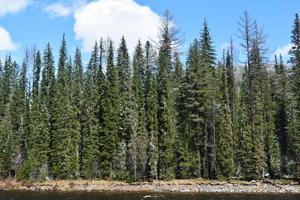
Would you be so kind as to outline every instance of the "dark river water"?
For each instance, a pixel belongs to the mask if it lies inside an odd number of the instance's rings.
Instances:
[[[264,195],[254,194],[234,194],[196,193],[190,193],[186,194],[178,193],[132,193],[110,192],[104,192],[100,193],[92,192],[71,192],[73,193],[65,192],[30,192],[4,191],[0,191],[0,200],[300,200],[300,194],[295,195],[289,194],[274,195],[270,194],[271,195],[262,194]]]

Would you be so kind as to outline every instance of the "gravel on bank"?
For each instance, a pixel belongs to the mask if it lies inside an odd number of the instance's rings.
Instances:
[[[288,181],[270,181],[266,182],[260,181],[252,181],[248,182],[244,181],[214,181],[199,179],[193,179],[191,180],[156,181],[152,182],[139,182],[129,183],[117,181],[91,180],[68,180],[54,181],[52,180],[39,182],[35,181],[34,182],[30,181],[23,182],[14,180],[6,180],[0,181],[0,190],[17,190],[40,191],[88,191],[86,192],[95,191],[104,191],[127,192],[141,192],[145,191],[150,192],[209,192],[232,193],[300,193],[300,185],[298,182]]]

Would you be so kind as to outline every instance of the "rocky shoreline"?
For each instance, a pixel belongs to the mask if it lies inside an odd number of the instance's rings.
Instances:
[[[72,180],[54,181],[32,182],[21,182],[14,180],[6,180],[0,182],[0,190],[10,190],[33,191],[83,191],[90,192],[94,191],[129,192],[203,192],[208,193],[212,192],[217,193],[296,193],[300,194],[300,184],[296,182],[276,181],[269,182],[257,181],[246,182],[240,181],[209,181],[195,179],[197,180],[183,180],[165,181],[143,182],[139,182],[129,183],[116,181],[90,180]]]

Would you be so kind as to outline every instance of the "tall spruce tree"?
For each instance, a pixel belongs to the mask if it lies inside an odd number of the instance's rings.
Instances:
[[[215,135],[216,113],[216,105],[215,98],[216,90],[214,82],[215,78],[215,71],[214,67],[215,61],[215,52],[212,41],[208,26],[206,19],[203,24],[203,29],[200,35],[199,45],[200,57],[200,63],[201,67],[205,68],[204,71],[207,71],[205,77],[206,84],[205,89],[208,96],[204,97],[206,117],[205,118],[205,127],[206,125],[205,131],[203,163],[203,177],[216,178],[216,156]]]
[[[28,177],[35,179],[45,179],[49,174],[48,170],[49,164],[48,166],[49,143],[49,137],[50,139],[48,121],[49,123],[49,114],[47,111],[46,105],[42,103],[41,94],[41,90],[40,86],[42,62],[40,53],[38,50],[34,57],[33,70],[33,82],[32,95],[31,120],[30,126],[31,130],[29,141],[28,164],[29,172]]]
[[[137,158],[134,154],[135,151],[134,148],[136,133],[137,114],[134,109],[134,104],[132,88],[132,79],[131,72],[132,74],[130,63],[129,55],[125,39],[126,38],[122,37],[119,47],[117,51],[117,62],[116,66],[117,68],[119,81],[120,99],[120,139],[117,150],[117,155],[114,166],[115,168],[116,176],[120,178],[125,178],[126,175],[128,179],[129,178],[136,178]],[[125,163],[126,171],[122,164],[124,161],[124,153],[122,148],[125,144]]]
[[[139,41],[135,49],[132,66],[133,65],[132,91],[133,93],[133,112],[135,112],[136,121],[135,122],[136,124],[134,142],[133,144],[134,148],[133,150],[136,164],[135,169],[135,178],[142,179],[145,174],[145,169],[147,157],[146,152],[147,144],[147,140],[145,114],[145,106],[144,108],[145,100],[144,85],[145,81],[144,77],[145,77],[144,61],[142,45],[140,41]]]
[[[119,127],[120,123],[119,119],[120,115],[120,90],[117,70],[114,64],[114,58],[113,45],[110,40],[107,56],[107,74],[105,88],[105,96],[103,110],[103,124],[102,129],[100,133],[100,174],[102,178],[109,178],[113,177],[113,162],[117,152],[118,144],[120,140],[119,133]]]
[[[279,139],[280,148],[281,152],[281,161],[282,165],[281,169],[283,174],[287,174],[288,150],[288,138],[287,127],[288,127],[287,114],[287,71],[283,63],[281,55],[280,54],[279,63],[276,56],[275,55],[274,72],[272,79],[273,80],[272,85],[272,90],[273,88],[272,94],[274,102],[276,106],[275,115],[275,130],[276,134]]]
[[[1,97],[2,105],[0,123],[0,138],[1,136],[0,145],[0,149],[2,153],[0,155],[0,165],[1,177],[6,178],[15,174],[10,173],[15,171],[16,167],[15,163],[17,155],[17,151],[16,135],[13,130],[12,112],[10,111],[14,88],[16,81],[16,64],[12,60],[11,56],[7,56],[5,60],[3,73],[2,78],[2,91],[3,96]]]
[[[290,159],[296,162],[300,162],[300,104],[300,94],[299,90],[300,86],[300,22],[298,14],[296,14],[292,31],[291,42],[293,46],[289,51],[290,57],[291,55],[290,62],[292,64],[292,68],[290,78],[290,85],[291,89],[290,94],[291,92],[289,111],[289,122],[288,129],[290,146]],[[300,177],[300,173],[294,172],[295,177]]]
[[[174,57],[174,78],[173,82],[175,95],[176,121],[175,155],[176,159],[176,178],[190,178],[190,160],[189,141],[186,129],[187,118],[186,105],[186,76],[185,76],[182,64],[180,61],[178,52],[175,52]]]
[[[222,94],[220,105],[220,111],[217,128],[217,137],[216,141],[217,155],[216,153],[217,161],[218,177],[223,178],[229,179],[232,177],[234,168],[233,151],[233,141],[232,120],[230,110],[230,100],[228,92],[228,83],[227,76],[228,72],[225,64],[221,65],[221,75],[221,82],[220,91]],[[229,55],[229,52],[226,54]]]
[[[160,34],[160,43],[158,59],[157,89],[158,105],[158,115],[157,113],[158,121],[158,154],[157,173],[159,179],[169,179],[174,177],[175,164],[174,163],[174,151],[175,127],[173,122],[174,111],[173,96],[174,94],[172,90],[172,53],[174,49],[174,45],[177,41],[177,33],[176,24],[171,14],[167,11],[164,15],[161,21]]]
[[[95,93],[93,86],[93,72],[91,68],[89,68],[85,75],[84,80],[84,86],[83,99],[81,117],[81,139],[80,144],[81,144],[80,148],[81,152],[80,167],[80,176],[83,178],[96,178],[98,174],[98,163],[99,153],[98,140],[99,142],[98,135],[99,127],[97,121],[96,114],[95,116],[96,101],[94,101]]]
[[[52,138],[51,160],[53,177],[56,179],[67,178],[74,178],[78,176],[79,169],[79,165],[78,146],[80,133],[79,130],[79,123],[76,117],[76,111],[74,107],[71,103],[68,93],[68,85],[66,81],[67,79],[67,50],[66,43],[64,35],[63,37],[59,54],[58,67],[57,80],[54,87],[54,98],[52,110],[52,129],[51,134]]]
[[[158,142],[157,138],[158,134],[157,115],[157,90],[155,63],[156,58],[155,53],[151,44],[149,41],[147,41],[144,48],[145,76],[145,84],[144,88],[145,92],[145,102],[144,106],[145,112],[145,117],[147,137],[147,147],[146,152],[147,158],[145,166],[145,177],[149,180],[158,178],[157,173],[158,146]]]
[[[190,47],[187,59],[186,92],[186,107],[187,117],[186,127],[189,140],[189,150],[191,153],[191,161],[190,159],[191,167],[191,176],[197,177],[201,177],[203,169],[202,163],[203,155],[203,139],[205,135],[204,131],[206,131],[205,126],[204,98],[206,98],[205,86],[207,85],[204,78],[207,74],[207,69],[200,67],[199,46],[199,42],[195,39]]]

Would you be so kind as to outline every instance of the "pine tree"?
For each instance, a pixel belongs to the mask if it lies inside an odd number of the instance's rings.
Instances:
[[[110,41],[107,57],[107,78],[105,86],[105,96],[103,110],[103,124],[102,129],[100,135],[100,174],[102,178],[108,178],[112,177],[113,173],[113,161],[116,155],[116,149],[121,147],[118,147],[118,142],[120,141],[119,134],[119,127],[120,121],[119,123],[120,111],[120,96],[118,76],[117,70],[115,65],[113,61],[114,57],[113,46],[112,42]]]

